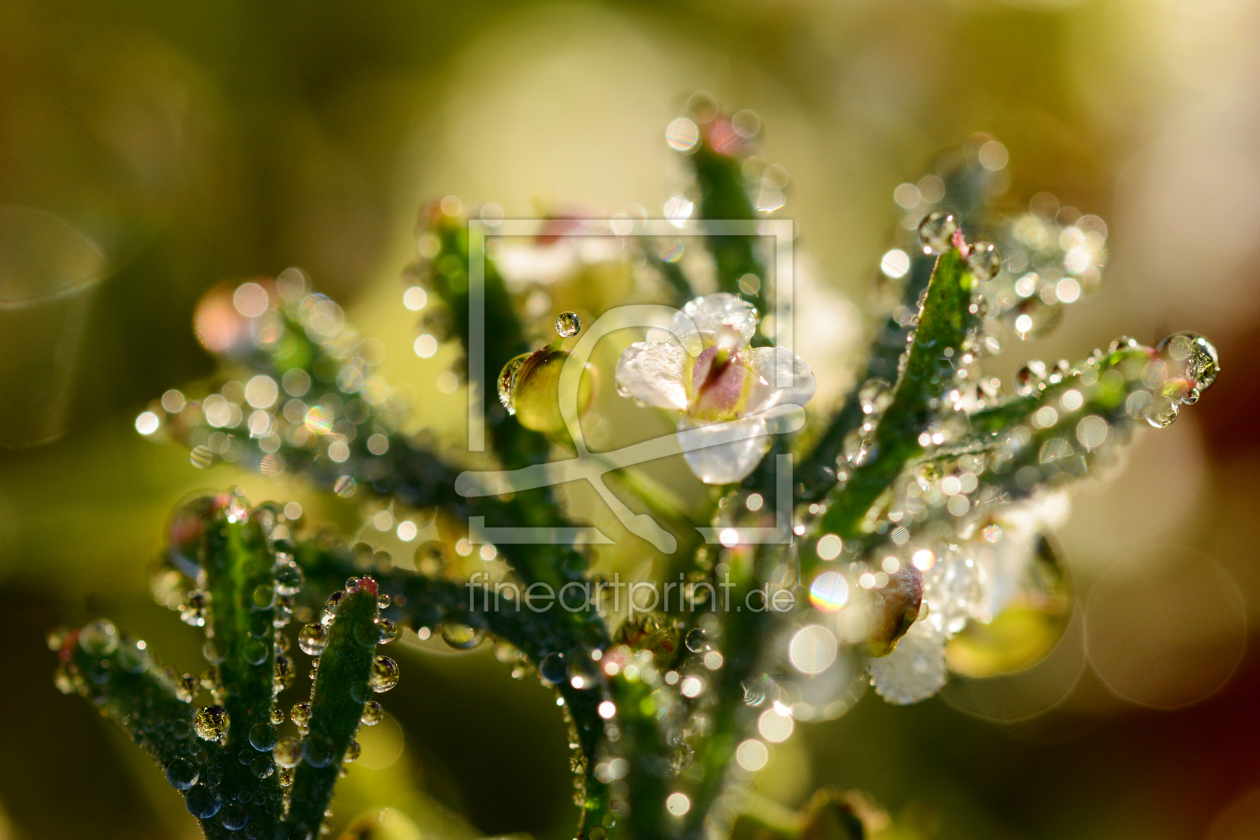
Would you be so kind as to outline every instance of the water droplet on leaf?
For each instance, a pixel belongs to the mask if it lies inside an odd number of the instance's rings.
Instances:
[[[278,740],[273,751],[273,756],[277,765],[286,769],[295,767],[301,759],[303,751],[302,743],[293,737]]]
[[[538,666],[540,676],[549,683],[560,684],[567,680],[568,674],[568,669],[565,656],[557,651],[544,656]]]
[[[85,625],[81,630],[78,637],[78,643],[82,650],[91,656],[98,657],[107,656],[118,648],[118,632],[114,624],[107,619],[99,619]]]
[[[1001,269],[1002,261],[997,249],[991,242],[977,242],[972,244],[967,260],[967,264],[974,278],[979,282],[986,282],[997,276]]]
[[[207,819],[214,816],[221,809],[222,801],[216,790],[203,782],[196,785],[189,789],[185,798],[185,803],[188,811],[197,819]]]
[[[374,692],[381,693],[391,690],[397,683],[400,675],[399,667],[395,661],[385,656],[376,656],[373,661],[367,686]]]
[[[485,633],[481,629],[451,622],[443,622],[440,626],[439,631],[442,639],[447,645],[456,650],[470,650],[476,647],[484,638]]]
[[[196,765],[184,758],[176,758],[165,767],[165,774],[169,783],[178,790],[183,791],[188,790],[198,781],[199,771]]]
[[[296,562],[287,556],[280,556],[273,567],[276,591],[282,596],[296,595],[305,585],[305,577],[303,572]]]
[[[313,622],[304,626],[299,633],[298,642],[302,651],[311,656],[320,656],[327,646],[329,634],[327,629],[321,623]]]
[[[938,210],[927,215],[921,222],[918,229],[920,241],[927,253],[943,253],[951,248],[953,236],[959,229],[958,221],[953,214]]]
[[[303,757],[312,767],[320,768],[330,765],[335,759],[336,748],[330,736],[322,734],[316,734],[309,737],[305,742],[303,748]]]
[[[250,745],[256,750],[262,752],[272,751],[277,742],[277,733],[275,727],[268,723],[259,722],[250,728],[249,735]]]
[[[218,815],[222,826],[230,831],[235,831],[244,828],[249,818],[248,812],[243,804],[239,802],[230,802],[222,808]]]
[[[379,723],[383,718],[384,712],[380,703],[374,700],[370,700],[365,703],[361,717],[361,724],[368,726],[373,726]]]
[[[209,705],[199,709],[194,718],[194,728],[198,736],[204,740],[217,741],[225,735],[228,729],[230,721],[227,711],[221,706],[217,705]]]

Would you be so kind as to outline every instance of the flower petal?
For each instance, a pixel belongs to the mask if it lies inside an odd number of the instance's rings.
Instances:
[[[733,350],[746,346],[755,333],[757,322],[757,311],[751,304],[734,295],[727,293],[717,293],[691,299],[671,321],[670,330],[688,346],[697,338],[695,331],[710,338],[708,343],[713,343],[726,332],[735,339]]]
[[[706,484],[728,484],[740,482],[754,470],[769,449],[770,443],[764,419],[758,417],[742,419],[728,423],[694,427],[685,415],[678,423],[679,440],[684,450],[684,457],[691,471]]]
[[[615,377],[618,389],[654,407],[685,410],[688,400],[683,378],[687,355],[681,344],[676,341],[662,342],[636,342],[623,351],[616,366]]]
[[[780,405],[792,405],[805,406],[815,394],[816,380],[808,365],[787,347],[776,347],[745,348],[740,354],[744,359],[748,369],[759,378],[751,387],[744,414],[758,414]]]

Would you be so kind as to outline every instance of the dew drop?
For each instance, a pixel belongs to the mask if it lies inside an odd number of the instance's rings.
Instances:
[[[279,767],[286,769],[295,767],[301,759],[303,751],[302,743],[295,738],[287,737],[278,741],[273,750],[273,756],[276,763]]]
[[[1145,418],[1152,427],[1159,428],[1167,428],[1175,422],[1179,413],[1179,408],[1176,402],[1166,399],[1159,399],[1146,409]]]
[[[566,681],[568,677],[568,668],[565,656],[557,651],[544,656],[538,667],[540,676],[549,683],[560,684]]]
[[[864,414],[871,415],[882,413],[892,401],[893,393],[891,385],[884,379],[876,377],[864,382],[858,393],[860,404]]]
[[[249,742],[254,749],[261,752],[271,751],[277,743],[277,731],[270,723],[260,722],[251,727],[249,734]]]
[[[280,655],[276,655],[273,676],[273,693],[277,694],[290,686],[294,678],[294,668],[292,663],[286,656]]]
[[[188,790],[198,781],[199,771],[196,765],[184,758],[175,758],[165,768],[166,779],[176,789],[182,791]]]
[[[304,743],[302,754],[308,764],[316,768],[326,767],[334,761],[336,756],[335,744],[330,737],[321,733],[310,736]]]
[[[368,685],[373,692],[380,693],[386,692],[393,688],[398,682],[400,674],[399,667],[395,661],[386,656],[376,656],[373,661],[368,681]]]
[[[85,625],[79,633],[78,640],[81,649],[90,656],[99,657],[107,656],[116,650],[118,646],[118,633],[114,624],[107,619],[99,619]]]
[[[339,608],[346,595],[345,591],[339,590],[330,594],[322,609],[320,623],[326,625],[330,624],[336,615]]]
[[[296,562],[287,556],[280,556],[273,567],[273,572],[276,592],[282,596],[296,595],[303,587],[305,583],[305,575]]]
[[[227,647],[219,638],[209,638],[204,643],[202,649],[203,656],[207,661],[213,665],[217,665],[221,664],[226,660],[228,652]]]
[[[207,819],[216,815],[222,806],[222,800],[215,789],[203,782],[192,787],[186,793],[185,802],[187,810],[197,819]]]
[[[1045,364],[1038,360],[1032,360],[1026,365],[1020,368],[1016,375],[1017,391],[1020,395],[1026,396],[1035,392],[1045,380],[1047,373]]]
[[[361,716],[361,724],[367,726],[374,726],[382,721],[384,714],[383,709],[380,703],[374,700],[370,700],[365,703]]]
[[[974,278],[979,282],[986,282],[997,276],[1001,269],[1002,262],[1001,257],[996,247],[991,243],[982,241],[972,244],[967,260],[967,264]]]
[[[507,362],[502,369],[497,380],[498,395],[501,403],[511,416],[515,414],[514,397],[518,379],[521,370],[526,360],[533,354],[528,352],[515,357]]]
[[[1025,340],[1042,337],[1054,329],[1062,318],[1062,311],[1060,307],[1047,304],[1037,297],[1022,301],[1010,311],[1013,329],[1021,340]]]
[[[222,826],[230,831],[236,831],[245,827],[249,817],[248,812],[243,804],[239,802],[230,802],[222,808],[218,815]]]
[[[688,650],[694,653],[699,653],[705,650],[707,646],[706,637],[706,632],[701,628],[697,627],[690,630],[685,637],[685,644]]]
[[[313,622],[304,626],[299,633],[298,643],[303,652],[311,656],[320,656],[327,646],[329,635],[327,628],[317,622]]]
[[[862,466],[869,462],[877,455],[878,447],[873,435],[860,428],[853,430],[846,435],[842,443],[844,459],[853,466]]]
[[[278,726],[284,723],[285,717],[283,710],[277,707],[271,710],[269,718],[273,726]]]
[[[1177,332],[1160,341],[1156,348],[1164,361],[1169,364],[1170,374],[1189,380],[1194,386],[1190,389],[1201,392],[1212,385],[1219,373],[1219,356],[1215,347],[1202,335],[1191,332]],[[1196,393],[1193,401],[1199,397]]]
[[[392,620],[381,618],[377,623],[378,635],[377,644],[387,644],[391,643],[397,639],[399,634],[399,630],[396,624]]]
[[[574,312],[562,312],[557,317],[555,323],[555,329],[558,335],[564,338],[576,336],[580,331],[582,326],[578,314]]]
[[[194,728],[198,736],[204,740],[218,741],[226,734],[230,721],[227,711],[220,705],[209,705],[199,709],[194,718]]]
[[[277,595],[277,591],[276,587],[270,584],[265,583],[257,585],[252,591],[251,594],[252,605],[255,610],[265,610],[270,609],[274,606]]]
[[[46,636],[46,642],[48,649],[55,652],[60,650],[69,634],[69,629],[63,626],[49,631]]]
[[[443,642],[453,649],[463,651],[472,649],[478,646],[484,638],[485,634],[484,630],[452,622],[442,622],[439,627],[439,632]]]
[[[293,722],[304,735],[308,728],[312,714],[311,703],[303,701],[296,704],[292,707],[290,717]]]
[[[357,760],[361,754],[361,747],[357,740],[351,740],[343,757],[343,761],[346,763],[351,763]]]
[[[223,690],[223,686],[220,671],[217,666],[210,666],[201,676],[199,681],[202,688],[206,690],[216,697],[222,694]]]
[[[66,666],[62,665],[55,671],[54,681],[56,688],[63,694],[72,694],[76,689],[76,683],[69,670]]]
[[[254,639],[246,643],[242,651],[243,656],[247,663],[254,665],[259,665],[265,662],[270,652],[271,648],[264,640]]]
[[[179,616],[185,624],[194,627],[204,627],[208,612],[209,602],[204,592],[199,589],[194,589],[179,607]]]
[[[117,655],[117,660],[120,668],[124,671],[135,674],[145,671],[152,660],[145,641],[124,637],[119,644]]]
[[[1121,336],[1110,343],[1108,352],[1113,354],[1123,349],[1130,349],[1137,346],[1136,340],[1128,336]]]
[[[943,253],[951,248],[953,236],[959,229],[958,221],[953,214],[938,210],[927,215],[921,222],[918,228],[919,239],[926,253]]]

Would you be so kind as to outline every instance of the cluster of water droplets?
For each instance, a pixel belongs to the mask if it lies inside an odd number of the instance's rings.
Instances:
[[[596,660],[606,679],[616,680],[647,697],[632,714],[650,714],[657,722],[658,739],[632,756],[624,754],[621,710],[610,699],[600,704],[599,713],[604,720],[605,741],[593,769],[594,777],[608,786],[612,814],[620,819],[629,813],[629,796],[632,761],[652,775],[678,781],[666,804],[690,802],[684,790],[694,783],[695,742],[711,734],[714,728],[713,714],[719,699],[717,685],[726,660],[720,649],[721,624],[716,615],[705,611],[689,626],[653,615],[638,616],[622,624],[609,648]]]
[[[381,342],[363,337],[345,321],[341,308],[327,297],[310,291],[306,276],[291,268],[272,281],[249,282],[232,289],[219,288],[205,297],[196,311],[197,334],[204,345],[233,365],[239,374],[199,401],[173,389],[137,418],[137,429],[148,436],[162,432],[189,445],[193,465],[204,468],[222,459],[268,475],[301,468],[345,496],[354,492],[356,476],[376,478],[389,470],[388,451],[412,398],[406,389],[392,388],[373,371],[385,354]]]
[[[1034,196],[1030,212],[1009,222],[998,232],[998,245],[966,239],[939,179],[927,179],[923,194],[915,184],[898,187],[897,202],[909,211],[930,209],[914,226],[922,252],[931,255],[957,248],[975,280],[970,313],[978,327],[966,337],[954,365],[956,382],[932,408],[939,416],[918,438],[925,453],[896,482],[890,500],[869,510],[863,529],[870,535],[844,543],[837,534],[815,533],[810,549],[824,564],[809,586],[813,610],[787,637],[798,641],[803,663],[792,662],[796,673],[809,673],[821,658],[832,666],[832,650],[859,643],[876,652],[869,669],[877,690],[892,702],[914,702],[939,690],[947,674],[946,645],[971,622],[988,622],[1012,599],[1044,540],[1034,541],[1047,519],[1026,513],[1037,505],[1010,506],[1011,499],[1052,498],[1064,510],[1063,497],[1046,495],[1051,489],[1110,463],[1138,420],[1162,427],[1175,420],[1179,406],[1194,403],[1220,370],[1216,351],[1202,336],[1181,332],[1148,349],[1127,338],[1077,364],[1030,362],[1019,371],[1011,388],[980,374],[980,357],[999,352],[1007,328],[1023,339],[1039,336],[1056,324],[1061,307],[1098,288],[1105,259],[1106,228],[1100,219],[1063,207],[1049,194]],[[853,472],[879,457],[874,434],[893,397],[893,384],[875,375],[857,387],[862,420],[845,438],[833,474],[841,488]],[[908,334],[896,373],[901,377],[915,342],[926,291],[915,308],[899,307],[892,315]],[[972,415],[1023,398],[1021,419],[973,428]],[[889,279],[906,276],[915,258],[903,250],[886,253],[882,270]],[[797,535],[810,533],[827,504],[801,504],[793,522]]]
[[[1219,357],[1215,348],[1204,336],[1190,332],[1178,332],[1163,339],[1155,348],[1158,356],[1150,362],[1143,374],[1143,379],[1150,389],[1152,403],[1144,409],[1145,418],[1153,427],[1164,428],[1175,422],[1181,406],[1197,403],[1203,392],[1215,381],[1220,369]]]
[[[160,668],[153,659],[145,642],[120,633],[109,619],[97,619],[76,630],[57,629],[48,635],[49,648],[59,653],[60,662],[54,682],[62,693],[78,693],[94,702],[103,713],[119,718],[137,743],[164,756],[163,772],[169,784],[184,795],[189,812],[201,820],[218,816],[226,828],[230,823],[243,828],[249,815],[243,803],[225,801],[218,788],[224,773],[207,744],[219,745],[226,736],[229,720],[221,706],[209,706],[199,710],[191,720],[165,703],[173,702],[178,708],[192,701],[195,690],[192,677],[168,667]],[[164,702],[162,695],[175,698]]]
[[[203,534],[216,516],[223,515],[230,522],[251,521],[259,525],[274,559],[268,581],[257,585],[249,597],[256,611],[254,637],[244,645],[243,653],[248,665],[263,665],[273,653],[273,692],[277,694],[292,683],[295,671],[289,653],[289,640],[282,632],[276,632],[272,650],[259,638],[265,635],[267,621],[278,631],[283,630],[299,609],[295,599],[305,585],[305,574],[287,549],[302,508],[292,503],[282,506],[270,502],[251,508],[237,490],[218,495],[195,498],[176,509],[169,523],[167,561],[155,568],[150,581],[155,601],[178,611],[183,622],[203,629],[207,636],[202,651],[210,665],[198,680],[187,674],[180,679],[179,691],[191,700],[199,687],[209,692],[216,704],[222,704],[225,693],[220,667],[227,654],[224,642],[216,637],[213,598],[207,586]],[[185,588],[190,577],[194,586]]]

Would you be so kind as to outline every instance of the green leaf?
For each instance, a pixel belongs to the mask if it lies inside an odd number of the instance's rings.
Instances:
[[[250,733],[256,725],[269,726],[276,690],[275,609],[274,556],[259,523],[239,496],[232,495],[209,517],[204,534],[206,591],[210,601],[210,619],[207,623],[207,649],[215,650],[214,658],[223,657],[218,667],[224,691],[221,701],[230,718],[220,789],[225,792],[248,793],[251,803],[250,820],[271,831],[281,814],[281,788],[270,764],[270,749],[259,751],[250,744]]]
[[[345,593],[331,622],[327,646],[321,654],[311,695],[311,715],[308,733],[303,740],[303,759],[295,770],[286,823],[317,832],[332,796],[344,758],[359,728],[365,704],[374,693],[373,671],[383,667],[375,661],[378,633],[377,585],[372,578],[359,579],[357,590]],[[396,669],[391,659],[386,661]]]
[[[972,301],[972,278],[960,253],[951,249],[938,259],[900,377],[894,389],[891,403],[876,423],[869,440],[870,458],[852,469],[848,481],[832,491],[815,531],[820,534],[833,533],[846,540],[861,534],[867,514],[910,461],[924,452],[920,437],[943,412],[946,395],[956,386],[965,340],[979,323],[979,307]],[[818,560],[811,541],[802,554],[802,572],[807,573]]]
[[[845,439],[866,420],[858,394],[861,384],[875,378],[894,384],[897,378],[899,361],[915,328],[904,316],[918,309],[920,300],[932,276],[936,260],[917,247],[909,249],[910,267],[901,282],[900,305],[886,317],[871,341],[864,371],[857,380],[859,384],[846,397],[843,404],[798,463],[797,474],[801,483],[798,501],[816,502],[822,499],[834,484],[837,459],[842,455]],[[963,229],[971,232],[986,228],[988,206],[993,196],[997,175],[973,159],[944,174],[945,198],[937,206],[947,206],[958,215]]]
[[[701,197],[698,204],[698,217],[707,220],[750,220],[758,218],[749,196],[749,186],[743,174],[742,165],[748,155],[739,153],[729,154],[716,150],[713,146],[706,126],[702,131],[700,144],[687,158],[693,169]],[[719,290],[742,296],[756,307],[762,315],[767,314],[770,271],[758,251],[758,236],[711,235],[705,237],[706,244],[715,261]],[[753,275],[759,281],[757,290],[750,294],[741,292],[741,280],[747,275]],[[753,344],[761,345],[768,342],[759,332]],[[726,118],[718,117],[723,124]]]

